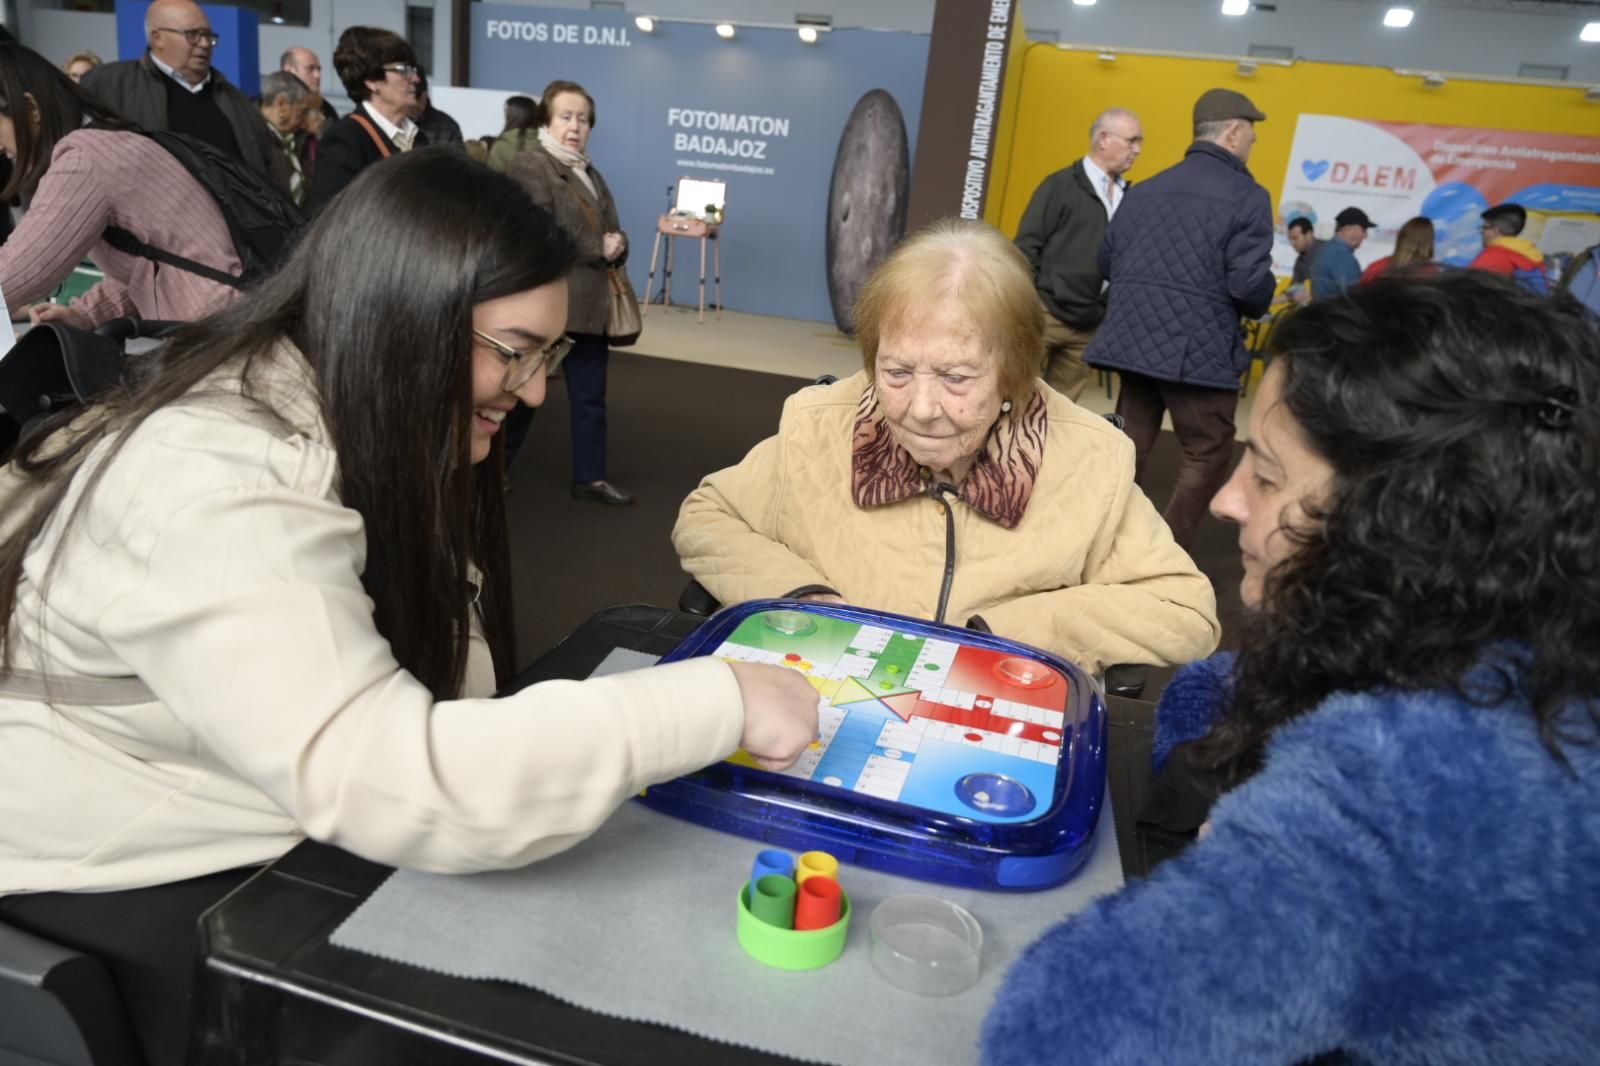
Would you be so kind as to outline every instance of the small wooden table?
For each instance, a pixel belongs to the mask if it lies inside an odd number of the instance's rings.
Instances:
[[[647,314],[655,274],[663,237],[668,242],[664,266],[662,304],[670,306],[674,240],[680,237],[700,239],[700,264],[698,314],[700,324],[704,322],[706,280],[706,246],[708,241],[713,243],[713,261],[716,309],[719,319],[722,308],[720,289],[720,245],[719,236],[721,222],[686,216],[663,215],[659,218],[651,259],[644,301],[641,307],[641,315]]]

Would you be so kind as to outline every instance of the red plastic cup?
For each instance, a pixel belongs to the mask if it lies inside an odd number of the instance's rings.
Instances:
[[[831,877],[813,875],[800,884],[795,907],[794,929],[798,931],[826,929],[837,923],[841,916],[842,897],[839,883]]]

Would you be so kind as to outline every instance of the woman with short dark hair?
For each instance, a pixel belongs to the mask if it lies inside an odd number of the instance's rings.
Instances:
[[[1223,793],[1200,840],[1145,879],[1061,924],[1021,956],[999,991],[982,1042],[988,1066],[1054,1062],[1286,1064],[1338,1052],[1338,1062],[1592,1064],[1600,1039],[1600,881],[1600,526],[1600,334],[1575,301],[1534,296],[1506,279],[1462,272],[1429,280],[1386,278],[1295,313],[1272,336],[1273,357],[1253,404],[1246,457],[1211,505],[1215,515],[1239,523],[1248,622],[1237,658],[1221,656],[1179,674],[1162,698],[1157,739],[1194,740],[1175,755]],[[1085,1009],[1062,1010],[1063,988]]]
[[[63,412],[25,438],[0,480],[0,824],[0,916],[47,936],[60,935],[108,959],[150,1033],[165,1033],[176,1053],[146,1057],[159,1064],[181,1057],[186,988],[193,957],[193,912],[160,942],[160,959],[138,956],[147,908],[207,878],[213,895],[309,836],[383,863],[444,873],[517,867],[571,847],[639,789],[720,760],[741,746],[776,769],[790,764],[816,735],[816,691],[792,670],[707,659],[585,682],[550,681],[490,700],[512,673],[511,558],[503,516],[500,425],[515,406],[543,401],[546,371],[566,353],[567,277],[576,245],[515,183],[454,151],[436,147],[370,170],[314,222],[281,269],[243,300],[132,364],[136,378],[94,410]]]
[[[350,114],[329,125],[321,134],[309,205],[314,210],[322,207],[348,185],[365,168],[377,162],[428,143],[413,121],[412,113],[417,103],[420,69],[414,52],[407,40],[388,30],[356,25],[342,32],[333,55],[336,73],[356,107]]]
[[[103,271],[104,279],[67,305],[40,305],[30,312],[34,322],[57,322],[87,329],[116,317],[194,320],[233,301],[239,293],[226,284],[114,248],[105,237],[107,227],[119,227],[145,243],[237,277],[243,270],[227,224],[214,199],[176,158],[147,136],[141,134],[39,54],[17,43],[0,43],[0,149],[14,161],[10,181],[0,193],[0,201],[21,195],[29,209],[12,235],[0,247],[0,291],[12,312],[49,296],[86,257]]]

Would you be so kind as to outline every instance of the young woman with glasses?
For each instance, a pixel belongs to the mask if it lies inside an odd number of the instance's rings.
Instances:
[[[789,765],[816,736],[816,694],[803,677],[781,668],[706,659],[584,682],[550,681],[492,701],[513,670],[510,559],[501,490],[501,425],[510,409],[544,400],[546,369],[563,354],[573,242],[512,180],[442,147],[410,154],[362,175],[308,230],[283,267],[243,300],[192,327],[135,366],[136,378],[101,407],[39,429],[0,476],[0,617],[8,619],[0,655],[0,919],[86,947],[111,963],[138,1019],[150,1063],[179,1061],[196,912],[244,876],[309,836],[384,863],[442,873],[520,866],[572,846],[639,790],[745,749],[775,768]],[[155,911],[174,916],[155,959],[141,953]]]
[[[419,71],[416,57],[408,41],[389,30],[357,25],[342,32],[334,53],[334,68],[356,108],[351,114],[330,124],[321,135],[308,206],[317,210],[345,188],[361,171],[375,163],[428,143],[411,117],[418,101]]]
[[[103,236],[108,226],[121,227],[143,242],[235,276],[242,270],[227,224],[211,196],[171,154],[127,124],[46,59],[18,43],[0,44],[0,149],[14,161],[10,183],[0,192],[0,200],[20,195],[29,208],[13,235],[0,248],[0,291],[14,318],[33,302],[49,297],[86,257],[102,270],[105,278],[69,304],[34,306],[31,320],[90,328],[112,318],[135,315],[147,319],[194,320],[235,300],[238,290],[219,282],[113,249]]]

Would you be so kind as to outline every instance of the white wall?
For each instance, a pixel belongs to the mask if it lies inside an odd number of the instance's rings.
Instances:
[[[1380,25],[1385,5],[1367,0],[1275,0],[1278,10],[1231,18],[1220,15],[1220,0],[1101,0],[1093,7],[1078,7],[1069,0],[1020,0],[1025,27],[1056,32],[1064,42],[1243,55],[1251,44],[1287,45],[1305,59],[1514,76],[1522,63],[1568,66],[1572,81],[1600,83],[1600,43],[1581,43],[1577,36],[1586,17],[1552,3],[1549,9],[1513,12],[1412,2],[1418,13],[1411,27],[1396,32]],[[836,25],[928,33],[931,27],[934,0],[628,0],[628,10],[668,17],[718,17],[788,23],[798,12],[831,15]],[[273,70],[283,49],[299,43],[317,50],[325,65],[324,94],[342,100],[343,94],[331,67],[332,45],[343,28],[367,23],[404,33],[406,0],[313,0],[311,27],[261,27],[261,70]],[[19,0],[19,37],[49,57],[60,58],[82,47],[114,53],[114,17],[32,7],[31,0]],[[446,76],[450,68],[451,0],[417,0],[436,3],[432,70]],[[589,0],[501,0],[549,7],[590,8]]]

